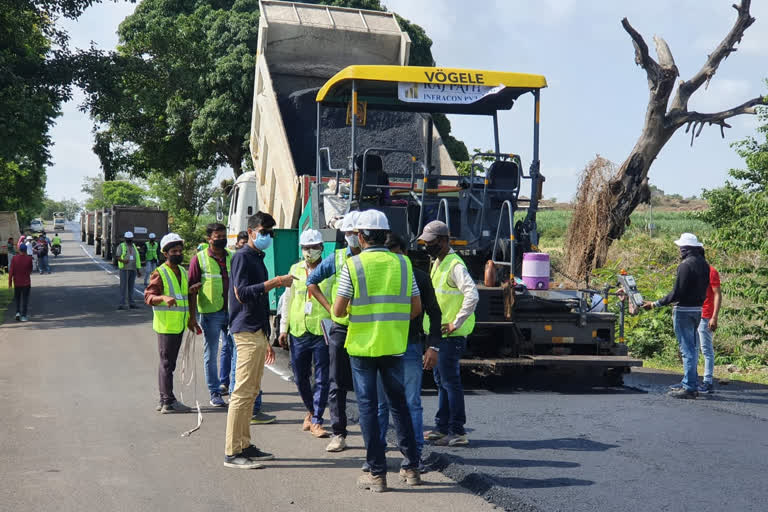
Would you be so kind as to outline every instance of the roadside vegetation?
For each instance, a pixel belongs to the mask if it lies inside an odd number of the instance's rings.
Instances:
[[[13,291],[8,286],[8,278],[6,273],[0,270],[0,325],[4,322],[5,313],[9,305],[12,301],[13,297]]]

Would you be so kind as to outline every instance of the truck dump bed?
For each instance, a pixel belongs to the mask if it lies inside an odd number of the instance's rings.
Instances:
[[[411,40],[408,34],[402,31],[393,13],[268,0],[261,0],[250,147],[255,170],[258,204],[247,205],[272,213],[281,229],[296,227],[304,204],[300,197],[301,175],[315,175],[316,157],[315,127],[316,123],[316,93],[326,80],[348,65],[359,64],[408,65]],[[373,145],[406,148],[419,157],[425,153],[426,118],[418,113],[371,112],[359,128],[358,149],[362,150]],[[349,167],[349,137],[346,111],[327,109],[322,120],[324,138],[319,144],[343,149],[330,155],[332,168]],[[432,165],[455,173],[452,162],[437,135]],[[385,168],[395,174],[408,166],[395,161],[406,156],[385,157]],[[386,134],[386,143],[382,144],[382,134]]]

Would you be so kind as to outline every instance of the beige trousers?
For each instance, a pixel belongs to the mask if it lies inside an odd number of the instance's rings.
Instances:
[[[230,396],[227,418],[225,454],[230,455],[238,454],[250,445],[250,420],[252,416],[253,404],[260,390],[265,364],[265,359],[269,343],[263,331],[256,332],[241,332],[232,334],[237,352],[235,387]]]

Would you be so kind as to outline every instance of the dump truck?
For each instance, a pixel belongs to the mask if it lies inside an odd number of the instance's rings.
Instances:
[[[124,239],[124,233],[128,231],[132,232],[134,236],[134,243],[141,248],[149,239],[149,233],[155,233],[158,243],[168,231],[168,211],[155,208],[132,206],[113,206],[108,211],[102,212],[110,229],[105,234],[105,238],[102,242],[104,247],[103,251],[107,251],[105,259],[111,260],[113,265],[117,265],[116,248]]]
[[[95,226],[94,236],[95,254],[99,256],[102,252],[103,217],[103,210],[94,210]]]
[[[229,216],[229,234],[231,242],[253,212],[260,210],[272,213],[281,229],[320,229],[327,244],[342,242],[336,223],[346,212],[376,208],[386,213],[392,230],[405,237],[413,264],[428,269],[429,259],[417,237],[429,221],[441,219],[449,226],[451,248],[461,256],[478,284],[480,300],[476,312],[476,326],[461,365],[479,374],[503,374],[513,367],[573,368],[602,376],[611,384],[620,383],[622,374],[643,362],[628,356],[622,334],[616,334],[617,316],[604,310],[610,289],[528,289],[520,279],[524,255],[539,251],[536,215],[544,181],[540,166],[539,145],[541,96],[548,83],[543,75],[485,70],[407,66],[410,41],[390,13],[262,0],[250,145],[255,171],[241,175],[233,188]],[[433,114],[473,115],[488,118],[490,151],[471,155],[470,176],[458,176],[434,127]],[[519,148],[503,146],[497,115],[530,98],[533,102],[531,161],[526,174]],[[294,253],[284,257],[295,261]]]
[[[87,245],[94,245],[95,241],[95,224],[96,220],[95,211],[86,212],[86,220],[85,227],[86,241]]]
[[[13,243],[16,244],[21,235],[16,212],[10,211],[0,211],[0,268],[7,268],[8,264],[8,255],[7,242],[9,238],[13,238]]]

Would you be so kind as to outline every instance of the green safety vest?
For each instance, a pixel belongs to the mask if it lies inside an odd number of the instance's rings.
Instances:
[[[295,277],[290,291],[291,297],[289,323],[289,332],[295,336],[301,336],[307,333],[319,336],[323,334],[321,320],[330,318],[330,314],[325,309],[315,298],[310,296],[307,289],[307,263],[303,260],[291,266],[290,274]],[[328,297],[333,279],[326,279],[320,283],[321,292]],[[306,302],[311,302],[312,306],[311,313],[305,313]]]
[[[463,303],[463,294],[456,286],[449,283],[449,278],[455,265],[460,265],[465,266],[464,262],[458,254],[449,252],[437,267],[433,262],[430,273],[433,286],[435,290],[436,298],[441,310],[442,317],[446,323],[451,322],[455,319],[461,308]],[[472,333],[475,323],[475,315],[474,311],[465,321],[460,328],[449,335],[449,337],[466,336]],[[424,332],[429,332],[430,321],[428,315],[424,315]]]
[[[141,268],[141,258],[137,247],[134,243],[133,247],[134,249],[134,253],[136,260],[136,268],[139,269]],[[120,257],[126,256],[128,251],[127,244],[124,242],[122,242],[119,247],[120,251]],[[125,264],[118,259],[118,268],[123,270]]]
[[[158,245],[156,242],[146,242],[147,252],[147,261],[154,261],[158,259],[158,255],[157,251]]]
[[[197,295],[197,309],[199,313],[213,313],[222,310],[224,306],[223,289],[223,281],[220,266],[216,259],[209,255],[206,248],[197,253],[197,259],[201,272],[201,281],[202,285]],[[226,267],[228,277],[231,272],[231,260],[232,256],[230,251],[225,249]]]
[[[176,300],[176,305],[172,307],[168,307],[165,303],[153,306],[153,329],[160,334],[178,334],[183,332],[186,326],[189,315],[188,306],[188,284],[186,272],[183,267],[179,266],[181,280],[181,284],[178,281],[175,274],[168,265],[164,263],[157,270],[163,282],[163,295],[174,297]]]
[[[403,256],[387,251],[366,251],[347,260],[347,265],[354,290],[354,295],[350,303],[349,325],[345,346],[350,356],[363,357],[374,357],[403,354],[406,350],[410,319],[413,275],[410,260]]]
[[[55,237],[54,237],[52,241],[52,245],[61,245],[61,239],[57,236]]]
[[[338,284],[338,278],[344,266],[347,259],[347,248],[342,249],[335,250],[335,274],[332,283],[330,301],[332,311],[333,309],[333,305],[337,296]],[[349,324],[349,316],[337,317],[332,312],[331,317],[335,323],[346,326]]]

